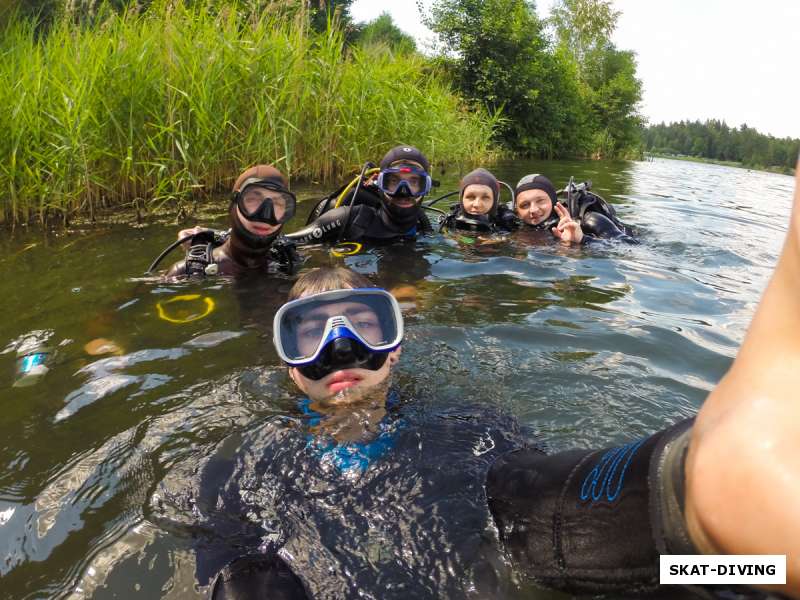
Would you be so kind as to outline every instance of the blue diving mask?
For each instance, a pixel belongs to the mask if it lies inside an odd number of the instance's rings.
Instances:
[[[313,380],[318,380],[335,371],[351,368],[380,369],[390,353],[400,345],[403,335],[403,320],[397,300],[387,291],[377,288],[361,288],[329,291],[311,295],[288,302],[279,309],[274,318],[274,343],[280,357],[286,364],[298,368],[303,375]]]
[[[377,185],[380,190],[390,197],[420,197],[429,193],[432,186],[432,180],[429,174],[425,170],[411,166],[402,166],[392,167],[381,170],[377,179]]]

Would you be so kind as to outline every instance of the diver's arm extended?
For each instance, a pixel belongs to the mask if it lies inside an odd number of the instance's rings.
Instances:
[[[787,585],[781,592],[800,598],[800,454],[800,173],[798,169],[789,232],[775,271],[762,298],[735,362],[700,410],[692,436],[686,465],[688,526],[695,544],[706,553],[735,554],[787,554]]]

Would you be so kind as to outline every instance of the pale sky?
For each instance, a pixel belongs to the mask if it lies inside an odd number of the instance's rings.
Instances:
[[[800,0],[761,0],[754,2],[739,0],[613,0],[613,6],[622,13],[613,39],[618,48],[636,51],[639,75],[643,83],[642,113],[652,123],[713,118],[722,119],[732,126],[747,125],[774,136],[800,138]],[[431,40],[433,36],[421,23],[415,0],[355,0],[350,11],[356,21],[369,21],[383,12],[389,12],[398,26],[422,41]],[[546,17],[554,0],[537,0],[536,5],[540,16]]]

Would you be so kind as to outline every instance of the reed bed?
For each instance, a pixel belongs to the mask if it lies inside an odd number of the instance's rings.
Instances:
[[[243,18],[234,8],[220,13],[171,2],[142,14],[113,15],[92,27],[62,22],[38,39],[30,21],[12,18],[0,35],[0,148],[0,219],[9,224],[68,219],[77,214],[94,218],[100,210],[118,206],[148,211],[164,208],[179,210],[196,199],[225,190],[242,167],[261,162],[275,163],[293,179],[309,179],[324,184],[355,169],[366,160],[375,160],[397,142],[418,145],[437,164],[490,160],[498,117],[465,107],[440,74],[420,56],[395,56],[379,48],[346,48],[341,34],[334,26],[321,35],[308,30],[302,15],[290,19],[272,16]]]

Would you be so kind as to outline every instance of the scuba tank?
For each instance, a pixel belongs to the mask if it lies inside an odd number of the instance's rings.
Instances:
[[[580,223],[584,223],[587,213],[596,213],[605,217],[624,235],[631,236],[632,232],[619,218],[614,207],[601,197],[591,191],[592,183],[591,179],[577,184],[572,176],[566,187],[558,193],[567,195],[566,205],[571,217]]]

